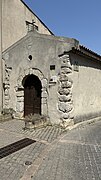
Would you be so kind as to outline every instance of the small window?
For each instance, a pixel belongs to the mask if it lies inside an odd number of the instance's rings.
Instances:
[[[79,69],[78,61],[75,61],[74,64],[74,71],[77,71],[78,73]]]
[[[29,61],[33,60],[32,59],[32,55],[29,55],[28,58]]]
[[[55,70],[55,65],[50,65],[50,70]]]

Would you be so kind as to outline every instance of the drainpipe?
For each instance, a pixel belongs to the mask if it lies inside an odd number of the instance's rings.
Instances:
[[[0,0],[0,115],[3,108],[3,73],[2,75],[3,71],[2,67],[3,69],[2,64],[2,0]]]

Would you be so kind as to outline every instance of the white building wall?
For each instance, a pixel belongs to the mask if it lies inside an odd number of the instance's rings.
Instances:
[[[51,33],[47,27],[42,23],[36,15],[32,13],[26,5],[20,0],[0,0],[0,113],[2,109],[2,105],[3,97],[2,98],[3,91],[3,87],[2,89],[3,80],[1,79],[5,78],[4,75],[3,71],[2,58],[2,52],[8,48],[10,46],[19,40],[27,34],[28,30],[26,25],[26,21],[31,22],[32,24],[32,20],[34,20],[36,26],[37,24],[39,33],[43,34],[47,34],[51,35]]]
[[[2,36],[3,50],[4,50],[9,47],[9,46],[13,44],[24,36],[25,36],[27,32],[26,21],[32,22],[32,20],[35,20],[35,24],[38,25],[39,31],[39,33],[46,34],[52,34],[49,31],[41,22],[20,0],[2,0]]]
[[[71,61],[73,68],[74,69],[72,74],[73,84],[73,94],[74,112],[74,117],[76,120],[76,121],[88,119],[101,115],[101,62],[88,59],[75,54],[76,55],[71,54]],[[79,71],[75,71],[75,61],[78,65],[76,68]]]

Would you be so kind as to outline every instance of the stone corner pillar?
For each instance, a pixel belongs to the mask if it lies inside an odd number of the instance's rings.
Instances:
[[[61,63],[59,79],[58,96],[58,109],[60,113],[60,125],[65,128],[74,124],[74,120],[73,111],[74,110],[73,103],[72,93],[73,81],[71,78],[72,69],[72,65],[70,63],[69,55],[67,54],[63,54],[60,58]]]

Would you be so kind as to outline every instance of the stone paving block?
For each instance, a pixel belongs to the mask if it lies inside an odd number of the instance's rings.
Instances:
[[[0,139],[0,147],[2,147],[26,137],[33,138],[31,139],[36,139],[36,137],[39,141],[14,153],[2,159],[0,159],[0,165],[2,162],[2,167],[0,170],[0,172],[2,175],[3,180],[15,180],[20,179],[27,167],[25,164],[26,161],[32,162],[36,161],[35,160],[40,154],[44,149],[46,146],[46,144],[45,143],[41,143],[40,140],[44,139],[42,140],[48,141],[48,139],[52,134],[52,139],[51,137],[50,142],[52,142],[54,138],[54,134],[53,131],[54,127],[48,127],[40,129],[36,129],[35,131],[23,131],[24,123],[23,121],[15,120],[10,120],[12,121],[1,123],[0,126],[0,134],[1,138]],[[57,133],[57,136],[61,133],[61,132],[62,131],[58,132],[58,128],[55,128],[55,132]],[[17,175],[17,172],[19,172],[19,175]]]
[[[58,180],[60,179],[65,180],[69,179],[74,180],[87,180],[85,179],[90,180],[96,179],[94,180],[100,180],[101,178],[101,167],[99,170],[99,163],[101,166],[101,162],[99,157],[101,157],[101,150],[100,152],[101,147],[99,141],[99,140],[101,136],[97,136],[100,134],[100,127],[98,124],[94,126],[88,126],[84,128],[78,129],[80,128],[76,129],[66,134],[68,135],[64,136],[63,140],[68,140],[63,142],[60,141],[52,150],[47,156],[40,167],[41,168],[46,165],[47,168],[49,165],[49,169],[45,168],[45,173],[42,174],[42,177],[40,177],[40,180],[44,177],[44,179],[49,175],[48,179],[51,180],[51,179]],[[38,170],[37,172],[33,178],[33,180],[36,180],[38,176]],[[97,128],[97,131],[94,131],[96,128]],[[93,135],[93,130],[94,132],[94,134]],[[72,141],[67,141],[70,140]],[[99,142],[99,147],[98,145]],[[49,173],[52,172],[54,173]]]
[[[79,127],[70,131],[66,131],[68,132],[63,134],[65,135],[59,136],[63,133],[63,130],[57,127],[48,127],[40,129],[33,131],[23,131],[24,122],[15,120],[10,121],[2,123],[0,127],[0,137],[1,135],[0,143],[0,147],[6,145],[10,143],[10,137],[11,139],[11,143],[15,141],[22,138],[27,137],[34,139],[34,138],[38,140],[37,142],[26,147],[17,152],[14,153],[0,160],[0,173],[2,176],[2,180],[19,180],[23,176],[25,171],[29,166],[24,164],[27,160],[34,163],[37,158],[40,157],[41,153],[46,149],[47,150],[48,146],[52,147],[48,153],[48,150],[45,156],[42,160],[42,162],[37,170],[35,174],[30,174],[30,178],[34,180],[41,180],[45,179],[52,180],[70,180],[68,179],[75,180],[93,180],[91,179],[100,180],[101,178],[101,143],[100,139],[101,135],[101,131],[100,128],[101,122],[100,122],[83,127]],[[52,143],[53,140],[60,136],[62,138],[57,140],[57,143]],[[6,136],[10,136],[5,140],[4,142]]]

